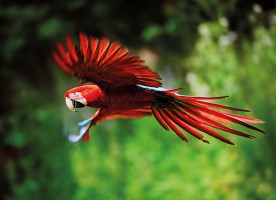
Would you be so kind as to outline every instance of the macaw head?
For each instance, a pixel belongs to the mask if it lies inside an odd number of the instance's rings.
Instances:
[[[83,86],[75,87],[69,90],[64,94],[65,100],[67,106],[70,110],[75,112],[77,111],[76,108],[80,108],[84,107],[89,104],[98,99],[100,95],[100,88],[96,85],[85,85]]]

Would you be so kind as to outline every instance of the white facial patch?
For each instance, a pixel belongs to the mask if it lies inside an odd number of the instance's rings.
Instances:
[[[69,98],[73,100],[75,100],[83,98],[82,94],[79,92],[71,92],[73,93],[69,93]]]
[[[86,100],[82,95],[80,92],[72,92],[74,93],[69,93],[69,98],[72,100],[78,101],[79,102],[83,104],[83,105],[87,105],[87,101]]]

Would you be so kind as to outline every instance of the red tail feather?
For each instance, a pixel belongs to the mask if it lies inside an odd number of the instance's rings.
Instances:
[[[163,126],[164,129],[169,130],[169,128],[167,124],[160,114],[158,110],[156,108],[152,107],[152,112],[155,117],[160,124],[162,126]]]
[[[187,142],[188,142],[188,140],[185,136],[180,130],[175,123],[171,118],[171,117],[167,115],[167,113],[162,110],[160,110],[160,113],[162,117],[164,120],[173,131],[183,140]]]
[[[216,110],[213,108],[227,109],[225,110],[242,111],[247,112],[248,110],[241,109],[222,105],[203,101],[204,100],[212,100],[224,98],[227,96],[215,97],[192,97],[179,95],[174,93],[180,89],[172,90],[161,92],[156,93],[156,104],[152,108],[152,112],[155,117],[160,124],[167,130],[170,128],[183,140],[188,141],[184,134],[178,129],[181,128],[200,140],[204,142],[209,143],[199,131],[203,132],[224,142],[233,145],[234,143],[219,134],[219,133],[212,129],[213,128],[226,132],[240,136],[249,138],[253,138],[255,137],[245,133],[228,127],[222,124],[238,124],[250,129],[260,132],[265,133],[265,132],[247,123],[263,123],[263,121],[259,119],[249,117]],[[160,103],[157,101],[163,101]]]

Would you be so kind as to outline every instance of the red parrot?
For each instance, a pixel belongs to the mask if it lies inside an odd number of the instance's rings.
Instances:
[[[91,127],[103,121],[118,118],[137,118],[147,116],[153,114],[162,127],[167,130],[171,129],[184,141],[189,142],[180,129],[180,128],[206,143],[210,143],[204,137],[203,132],[226,143],[234,145],[231,141],[219,134],[216,130],[219,130],[240,136],[249,138],[253,138],[253,136],[226,126],[228,124],[238,124],[253,130],[264,133],[266,133],[248,123],[263,123],[262,120],[236,114],[233,114],[222,110],[243,111],[249,111],[242,109],[236,108],[213,103],[206,101],[221,99],[228,96],[208,97],[202,97],[181,95],[177,93],[183,88],[171,89],[166,89],[161,87],[160,76],[148,68],[140,58],[128,52],[126,48],[121,46],[118,42],[112,42],[105,38],[101,38],[87,37],[84,33],[79,33],[79,47],[75,46],[71,38],[67,34],[66,39],[66,47],[59,42],[57,44],[57,52],[52,53],[54,60],[60,68],[69,74],[76,76],[80,81],[80,85],[69,90],[65,94],[66,105],[70,110],[74,111],[85,106],[98,108],[97,112],[90,118],[78,124],[82,127],[79,136],[68,137],[73,142],[77,141],[82,138],[83,141],[88,141],[90,136],[89,131]],[[89,126],[85,127],[89,122]]]

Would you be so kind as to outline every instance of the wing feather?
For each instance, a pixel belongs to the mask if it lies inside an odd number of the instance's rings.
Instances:
[[[76,51],[75,46],[71,38],[67,35],[66,38],[66,42],[70,56],[71,56],[74,62],[78,62],[78,56]]]
[[[88,45],[89,41],[88,38],[85,34],[81,33],[79,34],[80,48],[80,49],[83,55],[85,62],[89,56],[90,58],[90,53],[88,53],[89,48],[88,50],[89,43]]]
[[[158,74],[150,70],[141,59],[128,52],[126,48],[121,46],[118,42],[111,42],[106,38],[101,39],[92,37],[87,37],[84,33],[79,33],[79,46],[77,49],[69,35],[66,36],[66,50],[60,42],[57,43],[57,52],[53,52],[53,57],[57,64],[66,72],[72,75],[73,74],[83,82],[92,82],[96,84],[104,90],[111,90],[115,88],[137,84],[141,84],[146,86],[157,87],[161,86],[160,78]]]

